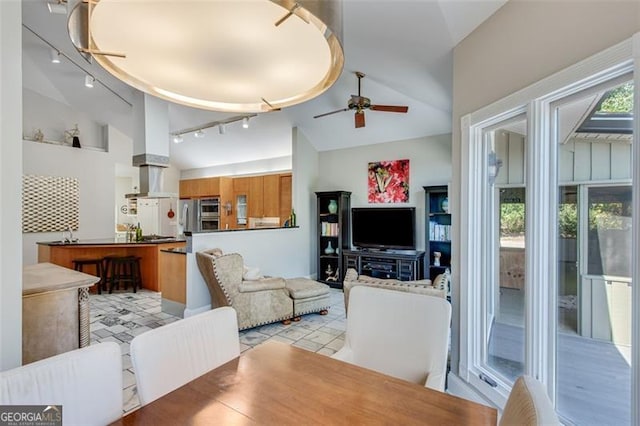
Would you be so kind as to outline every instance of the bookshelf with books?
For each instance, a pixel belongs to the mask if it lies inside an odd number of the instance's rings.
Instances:
[[[436,276],[451,268],[451,216],[449,212],[448,195],[448,188],[445,184],[440,186],[427,186],[423,187],[425,192],[425,218],[427,223],[425,241],[425,273],[429,279],[434,280]]]
[[[334,288],[342,288],[343,274],[343,251],[350,248],[350,192],[342,191],[328,191],[326,192],[316,192],[317,200],[317,280]]]

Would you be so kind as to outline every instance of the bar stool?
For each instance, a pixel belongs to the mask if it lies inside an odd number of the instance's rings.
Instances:
[[[107,256],[104,258],[105,264],[105,280],[108,285],[110,294],[112,293],[114,288],[122,283],[127,287],[130,282],[132,286],[134,294],[138,287],[142,288],[142,284],[140,262],[141,258],[137,256]]]
[[[101,294],[104,288],[106,291],[105,272],[106,272],[103,267],[103,259],[73,259],[72,261],[74,270],[81,272],[84,272],[84,266],[94,265],[95,271],[95,275],[100,278],[100,282],[99,280],[97,284],[98,294]]]

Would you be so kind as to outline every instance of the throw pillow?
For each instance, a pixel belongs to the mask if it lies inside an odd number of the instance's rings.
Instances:
[[[259,268],[255,267],[250,267],[244,266],[243,279],[244,280],[248,281],[259,280],[263,278],[264,278],[260,273],[260,272]]]

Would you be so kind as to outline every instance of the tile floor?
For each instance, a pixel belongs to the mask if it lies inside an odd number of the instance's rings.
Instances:
[[[135,384],[135,377],[129,353],[129,344],[134,337],[145,332],[180,319],[160,311],[160,293],[144,290],[135,293],[127,292],[116,292],[112,294],[91,295],[91,326],[91,343],[113,341],[119,344],[122,350],[123,370],[123,393],[125,414],[139,407]],[[303,315],[301,322],[292,322],[290,326],[277,323],[262,326],[240,332],[241,352],[268,340],[279,341],[322,354],[331,355],[341,348],[344,342],[346,323],[343,294],[341,290],[332,289],[329,313],[324,316],[317,314]]]

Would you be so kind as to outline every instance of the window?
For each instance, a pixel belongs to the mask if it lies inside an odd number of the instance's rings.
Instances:
[[[640,191],[632,175],[640,166],[640,150],[631,150],[639,136],[634,135],[629,93],[634,93],[630,40],[627,45],[603,52],[580,66],[572,67],[463,118],[462,123],[460,215],[460,265],[456,267],[461,282],[457,298],[460,304],[459,364],[451,369],[462,381],[499,406],[503,406],[516,376],[528,373],[544,383],[564,423],[639,423],[640,410],[633,404],[634,390],[640,393],[640,377],[631,378],[631,366],[640,367],[640,356],[630,350],[637,341],[639,325],[632,322],[633,309],[640,309],[640,292],[631,293],[631,283],[638,280],[639,268],[632,269],[632,260],[640,258],[634,251],[640,241],[633,241],[640,219],[631,215],[633,205],[638,210]],[[505,134],[520,134],[522,144],[500,142]]]

